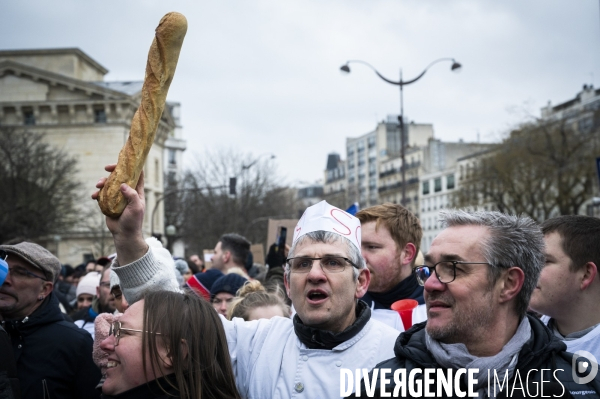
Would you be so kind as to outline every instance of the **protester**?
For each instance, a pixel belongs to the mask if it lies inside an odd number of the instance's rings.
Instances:
[[[100,281],[100,273],[93,271],[86,274],[80,281],[76,289],[76,307],[78,311],[85,308],[86,309],[90,307],[95,297]]]
[[[393,345],[399,332],[370,318],[371,309],[358,299],[366,292],[371,276],[360,254],[360,223],[354,216],[323,202],[308,208],[298,224],[286,268],[285,280],[286,288],[296,311],[294,320],[278,317],[249,322],[236,318],[232,321],[220,317],[225,330],[237,386],[243,397],[261,398],[302,396],[308,398],[331,398],[340,396],[340,366],[356,369],[372,368],[376,363],[393,355]],[[127,297],[130,289],[137,291],[138,285],[145,286],[142,276],[150,276],[146,269],[156,266],[148,262],[155,250],[149,247],[142,238],[142,226],[144,218],[144,197],[143,178],[140,179],[135,190],[125,185],[120,186],[128,204],[119,219],[107,218],[107,225],[113,236],[121,269],[127,269],[120,276],[122,289]],[[138,277],[137,281],[132,278],[126,281],[121,277],[125,274]],[[102,188],[106,179],[98,181],[97,187]],[[98,198],[95,192],[91,198]]]
[[[214,269],[208,269],[204,272],[195,274],[186,282],[187,287],[191,289],[199,295],[203,296],[206,300],[211,301],[211,295],[210,291],[215,281],[224,275],[220,270]]]
[[[362,254],[372,275],[367,294],[362,299],[372,308],[372,317],[389,325],[401,331],[405,329],[397,311],[391,310],[391,305],[398,300],[407,299],[413,299],[417,301],[419,306],[413,311],[412,322],[417,323],[426,320],[426,311],[423,295],[423,287],[419,285],[412,271],[422,237],[422,230],[418,218],[402,205],[387,203],[370,207],[359,211],[356,216],[361,222],[362,246]]]
[[[597,397],[600,386],[598,376],[589,385],[575,383],[573,371],[585,363],[576,364],[572,354],[565,352],[565,344],[559,340],[536,318],[526,314],[529,301],[544,263],[543,236],[538,226],[530,218],[511,216],[496,212],[466,212],[457,210],[441,212],[441,221],[445,228],[433,241],[425,259],[426,265],[416,267],[416,276],[424,285],[428,319],[401,335],[395,346],[395,357],[376,366],[377,371],[388,370],[387,377],[373,373],[366,379],[374,390],[372,397],[382,397],[400,387],[398,378],[388,378],[397,371],[415,376],[406,398],[427,396],[422,392],[418,395],[412,390],[426,387],[430,392],[447,392],[443,396],[458,397],[466,388],[466,373],[461,377],[457,370],[479,370],[474,375],[474,384],[470,387],[480,398],[513,397],[516,386],[519,397],[539,395],[540,389],[546,397]],[[454,370],[458,376],[450,384],[450,395],[435,374],[429,374],[427,383],[422,372],[414,374],[417,369],[429,369],[447,378]],[[363,379],[360,390],[365,393],[366,383]]]
[[[268,292],[260,282],[256,281],[250,281],[244,285],[238,290],[237,297],[233,300],[227,313],[227,318],[230,320],[235,317],[239,317],[247,321],[263,319],[269,319],[276,316],[289,318],[291,314],[291,310],[285,301],[283,293],[273,292]]]
[[[250,252],[250,242],[240,235],[234,233],[222,235],[214,250],[214,254],[212,258],[212,268],[219,270],[226,274],[230,268],[237,267],[243,269],[246,276],[244,277],[249,278],[245,266],[247,260]]]
[[[110,266],[105,266],[101,273],[91,272],[86,275],[80,282],[77,288],[78,292],[94,293],[89,304],[82,308],[72,315],[73,320],[77,326],[86,330],[94,337],[95,333],[94,323],[97,316],[103,313],[114,313],[115,309],[115,302],[110,291]],[[82,297],[78,294],[78,301]]]
[[[14,245],[0,245],[0,257],[5,258],[10,270],[4,283],[0,288],[0,316],[4,328],[11,338],[23,399],[54,398],[96,398],[100,396],[94,388],[100,379],[100,372],[92,361],[92,338],[87,332],[64,320],[58,301],[53,293],[53,286],[61,269],[60,261],[46,249],[34,243],[24,242]]]
[[[115,308],[118,313],[124,313],[129,306],[129,305],[122,292],[119,279],[116,273],[111,270],[110,273],[110,293],[114,302]]]
[[[167,291],[150,291],[141,294],[139,299],[112,326],[109,337],[101,343],[101,347],[108,355],[106,378],[102,387],[103,397],[119,399],[140,398],[179,398],[183,399],[212,398],[240,398],[236,386],[227,348],[226,337],[217,316],[208,303],[192,293],[186,294]]]
[[[175,275],[177,280],[180,287],[183,287],[188,279],[192,276],[191,272],[188,266],[186,261],[181,259],[178,259],[174,261],[174,263],[176,271]]]
[[[220,314],[226,317],[227,316],[227,312],[237,292],[248,280],[240,275],[233,273],[229,274],[226,274],[215,281],[211,288],[211,302],[214,309]]]
[[[591,353],[600,360],[600,278],[597,273],[600,265],[600,219],[581,215],[568,215],[546,220],[541,226],[544,237],[546,262],[532,296],[530,306],[534,310],[549,317],[543,318],[555,335],[566,343],[568,351],[574,353],[582,349]]]
[[[196,270],[195,270],[191,267],[193,274],[199,273],[205,271],[205,267],[204,260],[198,254],[194,254],[189,257],[189,261],[195,264],[196,266]]]

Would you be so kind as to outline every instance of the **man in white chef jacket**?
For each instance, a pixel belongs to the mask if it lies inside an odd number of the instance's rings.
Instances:
[[[323,201],[306,210],[295,229],[293,241],[285,268],[285,286],[296,312],[292,319],[278,317],[247,322],[241,319],[227,320],[221,317],[227,336],[230,354],[238,388],[244,398],[329,398],[340,397],[341,369],[371,369],[380,362],[394,356],[393,349],[399,331],[370,318],[371,309],[358,299],[364,295],[370,282],[370,274],[361,255],[361,226],[357,218]],[[121,189],[129,204],[119,219],[107,219],[107,224],[113,235],[120,269],[141,276],[151,268],[155,257],[141,235],[145,206],[142,178],[135,190],[125,186]],[[136,285],[126,286],[121,280],[121,287],[126,297],[128,289],[137,290]],[[96,187],[102,187],[106,179],[102,179]]]

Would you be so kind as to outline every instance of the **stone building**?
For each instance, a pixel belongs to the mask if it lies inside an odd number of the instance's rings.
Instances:
[[[53,236],[40,238],[40,242],[59,257],[63,263],[78,264],[88,258],[96,258],[112,253],[114,249],[102,215],[96,202],[89,199],[99,177],[105,176],[104,165],[116,162],[119,152],[128,136],[132,118],[140,103],[142,81],[122,82],[103,81],[108,70],[78,48],[55,49],[11,50],[0,51],[0,125],[25,130],[44,133],[48,143],[78,158],[78,179],[82,184],[81,197],[85,199],[80,206],[81,223],[69,231],[56,232]],[[144,168],[145,180],[146,208],[151,211],[160,202],[164,186],[165,154],[173,155],[173,159],[180,163],[180,154],[185,148],[179,125],[179,103],[168,103],[159,125],[154,145],[150,151]],[[149,237],[152,228],[156,232],[164,232],[162,203],[151,221],[152,212],[147,212],[144,221],[144,234]],[[140,76],[143,76],[144,66],[140,66]]]

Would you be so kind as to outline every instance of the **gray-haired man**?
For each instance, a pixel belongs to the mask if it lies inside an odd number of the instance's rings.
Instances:
[[[58,259],[46,249],[34,243],[24,242],[14,245],[0,245],[0,256],[8,262],[9,272],[4,283],[0,288],[0,316],[4,328],[11,338],[23,398],[97,398],[100,394],[94,389],[101,377],[100,371],[92,361],[92,338],[87,332],[77,327],[71,322],[65,321],[59,307],[59,303],[52,291],[61,269],[61,265]]]
[[[543,238],[540,228],[530,218],[511,216],[496,212],[481,212],[449,211],[441,213],[441,219],[446,228],[435,238],[425,259],[425,265],[416,267],[417,277],[424,286],[428,321],[414,326],[400,337],[395,347],[395,357],[376,366],[377,370],[389,369],[388,381],[384,381],[379,374],[375,379],[376,393],[373,397],[383,397],[385,392],[400,391],[401,396],[440,396],[457,397],[469,390],[481,398],[494,397],[537,396],[572,397],[598,397],[599,381],[597,377],[584,384],[572,368],[573,355],[565,352],[566,347],[537,318],[526,315],[529,301],[544,263]],[[424,370],[413,379],[412,386],[403,391],[394,374],[412,374],[417,369]],[[454,376],[448,386],[441,385],[450,375]],[[424,379],[425,369],[430,369],[434,372]],[[479,369],[469,377],[466,370]],[[431,384],[427,383],[427,378],[433,379]],[[363,379],[363,395],[366,387]]]

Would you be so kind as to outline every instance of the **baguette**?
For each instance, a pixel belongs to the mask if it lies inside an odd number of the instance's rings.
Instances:
[[[181,48],[187,29],[187,19],[181,14],[172,12],[165,15],[161,20],[155,32],[155,36],[149,51],[140,105],[133,117],[129,137],[120,152],[116,168],[109,176],[104,186],[99,192],[98,201],[101,211],[107,216],[114,218],[119,217],[123,211],[127,203],[120,190],[121,183],[125,183],[135,189],[154,139],[164,108],[169,87],[174,75]]]

